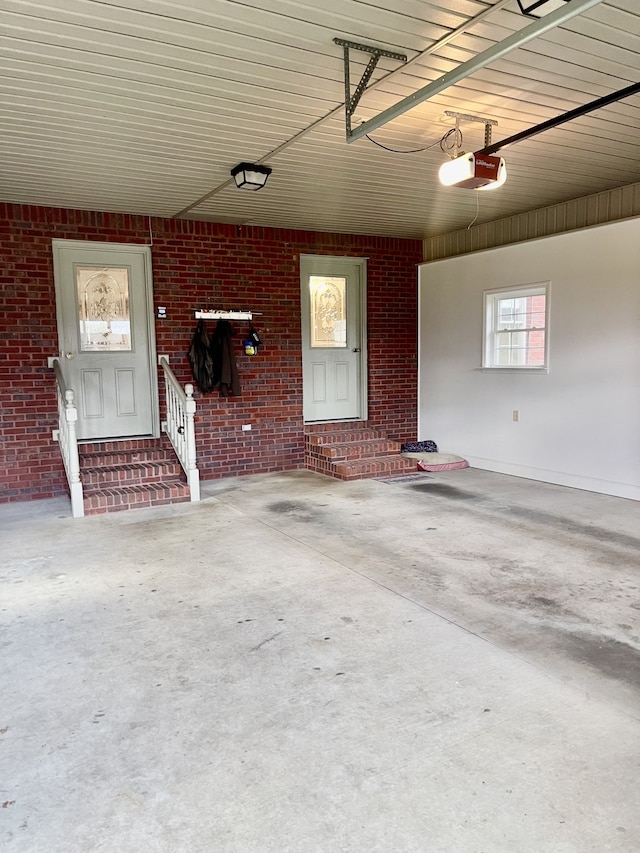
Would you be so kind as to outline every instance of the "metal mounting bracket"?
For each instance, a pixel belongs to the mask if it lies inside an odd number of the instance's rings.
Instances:
[[[351,120],[354,113],[377,65],[379,60],[382,56],[404,62],[408,61],[406,55],[389,51],[378,47],[353,42],[334,37],[333,42],[343,47],[345,90],[345,120],[347,141],[352,136]],[[352,96],[350,77],[350,49],[358,50],[369,53],[371,57]]]
[[[456,142],[459,138],[459,126],[461,121],[472,122],[478,122],[483,123],[485,127],[484,142],[484,147],[490,146],[492,137],[492,126],[497,126],[499,121],[469,114],[446,110],[444,114],[455,119],[456,137]]]

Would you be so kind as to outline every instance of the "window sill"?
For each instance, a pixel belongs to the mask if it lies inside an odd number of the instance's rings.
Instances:
[[[491,373],[522,374],[538,374],[545,375],[549,373],[549,367],[529,367],[525,366],[497,367],[484,367],[484,366],[477,369],[484,373]]]

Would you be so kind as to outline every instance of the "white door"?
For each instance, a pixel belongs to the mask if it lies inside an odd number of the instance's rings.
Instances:
[[[60,357],[66,385],[75,391],[78,413],[77,433],[79,439],[89,440],[159,435],[159,427],[155,338],[152,307],[151,257],[149,247],[136,245],[53,240],[53,246]]]
[[[366,261],[362,259],[315,256],[301,256],[301,292],[303,371],[303,412],[305,422],[367,419],[365,294],[366,288]]]

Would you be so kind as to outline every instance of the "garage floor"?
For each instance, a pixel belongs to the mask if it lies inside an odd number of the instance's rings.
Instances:
[[[392,482],[340,482],[304,471],[204,483],[202,503],[71,520],[66,500],[2,507],[2,684],[0,699],[0,846],[5,853],[338,853],[545,853],[598,853],[640,850],[640,503],[468,469]]]

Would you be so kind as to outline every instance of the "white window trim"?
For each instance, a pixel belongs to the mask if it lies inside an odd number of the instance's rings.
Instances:
[[[508,373],[549,374],[549,317],[551,281],[544,281],[488,290],[483,292],[483,327],[482,360],[481,371],[495,373]],[[513,295],[514,298],[545,294],[544,363],[540,365],[496,365],[492,363],[493,356],[492,337],[494,329],[493,316],[496,298],[506,294]]]

